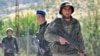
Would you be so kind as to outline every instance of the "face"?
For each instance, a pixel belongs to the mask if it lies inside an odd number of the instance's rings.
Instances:
[[[45,19],[42,15],[38,14],[37,16],[37,20],[39,24],[43,24],[41,23],[45,22]]]
[[[62,14],[66,17],[70,17],[72,13],[71,7],[69,6],[65,6],[62,10]]]
[[[7,34],[8,36],[12,36],[13,32],[10,30],[8,30]]]

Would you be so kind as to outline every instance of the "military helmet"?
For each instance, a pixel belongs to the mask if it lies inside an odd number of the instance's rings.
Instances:
[[[60,6],[59,14],[62,14],[62,9],[66,6],[70,6],[72,10],[72,14],[74,11],[74,7],[71,2],[63,2]]]
[[[13,29],[11,28],[7,28],[6,32],[8,33],[8,31],[12,31],[13,33]]]

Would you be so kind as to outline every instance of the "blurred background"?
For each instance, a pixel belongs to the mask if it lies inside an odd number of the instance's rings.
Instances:
[[[37,31],[39,26],[36,20],[36,16],[35,14],[37,9],[41,9],[45,10],[47,15],[46,14],[46,19],[48,23],[49,23],[57,17],[60,17],[59,12],[58,14],[60,4],[62,3],[60,2],[68,1],[72,2],[75,8],[75,12],[73,13],[73,17],[77,18],[80,21],[83,35],[86,49],[85,51],[86,51],[87,56],[100,56],[100,0],[0,0],[0,42],[5,35],[6,37],[6,30],[9,26],[10,27],[14,29],[14,34],[16,37],[17,38],[20,50],[20,56],[36,56],[36,52],[37,52],[35,47],[33,43],[33,39]],[[0,56],[3,56],[3,52],[1,48],[0,49]]]

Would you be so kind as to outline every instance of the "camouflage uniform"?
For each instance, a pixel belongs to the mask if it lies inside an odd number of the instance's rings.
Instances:
[[[3,38],[2,42],[4,49],[5,47],[4,52],[4,56],[14,56],[14,53],[18,53],[19,51],[17,42],[16,38],[12,37],[8,38],[10,37],[7,37]]]
[[[50,23],[46,30],[44,35],[46,40],[52,43],[50,44],[51,48],[50,46],[51,50],[52,51],[54,56],[61,56],[59,55],[63,56],[80,56],[78,54],[78,50],[75,48],[70,48],[70,46],[68,44],[65,46],[59,44],[59,38],[60,36],[55,33],[52,32],[56,31],[57,27],[56,24],[63,24],[59,27],[59,30],[61,26],[62,29],[62,26],[64,30],[70,35],[71,35],[71,38],[75,41],[77,41],[78,46],[83,50],[84,50],[84,46],[83,39],[81,32],[80,25],[78,21],[79,20],[77,20],[72,17],[71,16],[71,21],[70,22],[66,22],[63,18],[59,19],[55,19],[54,21]],[[58,23],[57,22],[58,20],[62,21]],[[74,54],[75,55],[73,55],[73,54]]]
[[[52,56],[51,52],[48,45],[50,43],[44,39],[44,33],[48,24],[47,23],[46,21],[44,24],[40,25],[40,27],[39,31],[37,35],[37,37],[39,40],[39,44],[40,48],[44,49],[45,50],[45,54],[44,52],[43,56]],[[39,51],[39,53],[40,53],[40,52]],[[41,55],[40,54],[40,56],[41,56]]]

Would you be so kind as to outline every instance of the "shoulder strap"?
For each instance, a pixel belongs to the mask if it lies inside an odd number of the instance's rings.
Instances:
[[[61,18],[56,18],[54,21],[56,25],[56,26],[61,28],[62,27],[63,29],[63,26]]]

